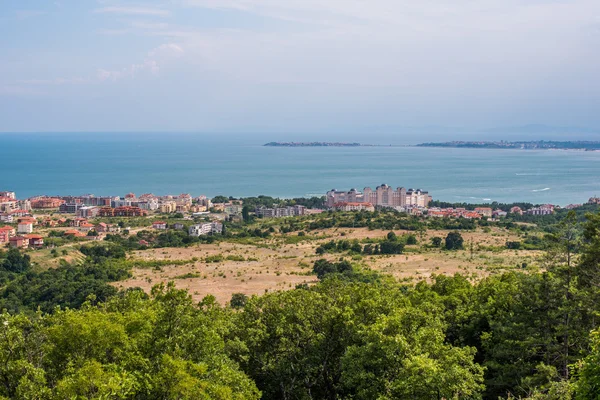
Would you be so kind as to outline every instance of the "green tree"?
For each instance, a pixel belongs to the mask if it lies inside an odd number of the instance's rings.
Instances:
[[[436,247],[440,247],[442,244],[442,238],[438,237],[432,237],[431,240],[433,246]]]
[[[240,309],[244,307],[248,300],[248,298],[245,294],[241,293],[234,293],[231,298],[230,302],[230,306],[235,309]]]
[[[0,264],[0,268],[5,271],[17,273],[23,273],[29,271],[31,267],[30,259],[29,255],[25,254],[21,254],[20,250],[16,248],[11,248],[6,254],[3,261],[2,260]]]
[[[448,250],[456,250],[463,249],[463,240],[462,236],[459,232],[453,231],[455,232],[451,232],[446,236],[445,243],[445,248]]]

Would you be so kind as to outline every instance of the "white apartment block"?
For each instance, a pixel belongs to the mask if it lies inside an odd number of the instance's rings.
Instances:
[[[190,227],[188,232],[190,236],[194,236],[198,237],[203,235],[214,234],[221,234],[223,230],[223,224],[218,222],[214,222],[210,223],[206,223],[194,225]]]

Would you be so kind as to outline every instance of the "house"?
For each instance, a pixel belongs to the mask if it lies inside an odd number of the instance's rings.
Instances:
[[[109,228],[107,223],[100,223],[95,226],[95,231],[99,233],[107,233]]]
[[[190,236],[194,236],[198,237],[203,235],[212,234],[221,234],[223,230],[223,224],[218,222],[214,222],[210,223],[206,223],[194,225],[189,228],[188,232]]]
[[[503,218],[507,217],[508,212],[498,209],[493,212],[493,217],[496,218]]]
[[[28,222],[20,222],[18,223],[17,232],[21,234],[21,233],[25,234],[29,234],[33,232],[33,223],[26,221]]]
[[[89,222],[84,218],[75,218],[71,220],[70,219],[69,226],[72,227],[80,227],[81,225],[81,224]]]
[[[86,221],[86,222],[80,224],[79,227],[79,231],[83,232],[87,232],[86,233],[94,229],[95,227],[95,225],[90,223]]]
[[[158,230],[166,230],[167,228],[167,223],[166,223],[162,221],[156,221],[152,223],[152,228]]]
[[[46,227],[54,227],[58,226],[58,221],[55,220],[50,218],[46,218],[41,221],[41,225],[45,226]]]
[[[0,213],[0,222],[11,223],[14,221],[14,218],[12,214],[8,213]]]
[[[479,207],[474,209],[474,211],[483,217],[492,217],[493,213],[493,212],[492,208],[484,207]]]
[[[29,234],[24,236],[28,241],[28,246],[34,248],[39,248],[43,247],[44,244],[43,237],[39,235],[35,234]]]
[[[523,215],[523,211],[520,207],[516,206],[510,209],[510,213],[512,214]]]
[[[185,227],[186,226],[182,223],[175,223],[173,226],[174,229],[179,230],[183,230]]]
[[[27,248],[29,243],[28,239],[22,236],[14,236],[9,239],[9,243],[11,247],[20,248]]]
[[[83,237],[87,236],[83,233],[77,230],[71,229],[73,230],[69,230],[65,231],[64,236],[67,237]]]
[[[148,246],[149,244],[150,243],[145,240],[141,240],[137,243],[139,243],[139,245],[144,246]]]

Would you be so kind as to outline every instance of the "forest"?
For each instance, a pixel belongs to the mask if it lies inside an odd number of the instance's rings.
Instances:
[[[234,296],[229,304],[221,305],[210,295],[195,304],[188,292],[176,289],[173,284],[157,284],[149,295],[138,289],[119,291],[109,283],[129,276],[128,243],[114,239],[80,247],[86,258],[81,264],[66,264],[41,272],[33,271],[28,255],[15,250],[0,253],[0,308],[0,399],[500,399],[597,399],[600,395],[600,330],[599,324],[600,284],[600,214],[588,214],[585,220],[573,212],[565,214],[544,236],[544,268],[538,272],[517,270],[491,275],[475,282],[462,275],[438,275],[417,283],[398,282],[390,276],[365,269],[344,256],[354,243],[326,243],[322,252],[337,252],[340,261],[315,260],[312,271],[320,282],[252,297]],[[387,222],[376,213],[355,215],[356,221],[387,227]],[[402,244],[409,239],[390,235],[382,243]],[[335,215],[322,218],[330,221]]]

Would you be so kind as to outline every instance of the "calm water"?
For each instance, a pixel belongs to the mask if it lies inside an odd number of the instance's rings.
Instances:
[[[0,176],[0,190],[14,190],[20,198],[41,194],[68,194],[123,195],[129,192],[164,194],[189,193],[193,194],[247,196],[262,194],[283,197],[321,195],[333,188],[342,189],[374,187],[381,183],[429,190],[436,200],[478,202],[485,201],[551,203],[564,205],[585,202],[589,197],[600,194],[600,152],[537,151],[413,148],[407,147],[312,148],[284,148],[262,147],[265,142],[282,138],[251,135],[241,137],[154,133],[150,134],[6,134],[0,135],[0,151],[5,171]]]

